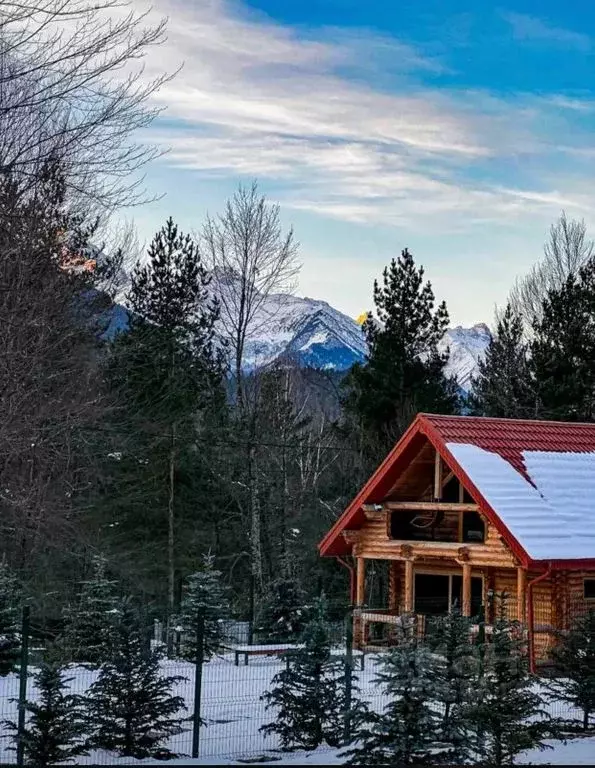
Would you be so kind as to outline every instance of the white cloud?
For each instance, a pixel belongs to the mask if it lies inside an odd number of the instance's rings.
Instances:
[[[510,223],[529,214],[552,218],[563,208],[580,214],[595,202],[591,193],[573,194],[573,174],[554,180],[542,170],[557,153],[557,134],[572,135],[572,146],[564,149],[569,162],[580,163],[591,139],[571,122],[576,114],[592,108],[592,102],[560,96],[537,97],[523,94],[505,99],[481,91],[441,90],[425,86],[422,79],[444,70],[446,63],[427,57],[407,43],[369,33],[357,34],[338,29],[296,30],[273,23],[225,0],[159,0],[155,11],[169,16],[168,41],[147,64],[147,75],[185,63],[182,70],[156,97],[165,108],[167,121],[154,123],[150,138],[171,150],[164,161],[211,176],[255,177],[276,182],[282,205],[348,221],[389,224],[455,230],[488,222]],[[383,69],[390,71],[391,90],[378,84]],[[507,19],[520,35],[520,15],[508,14]],[[526,25],[524,31],[551,35],[552,31]]]
[[[502,15],[511,27],[515,39],[527,41],[541,41],[566,47],[571,47],[583,52],[592,51],[592,40],[585,34],[551,25],[542,19],[531,15],[505,11]]]

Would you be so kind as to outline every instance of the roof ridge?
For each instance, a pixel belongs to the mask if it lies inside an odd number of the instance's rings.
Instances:
[[[419,412],[418,417],[423,417],[430,420],[436,419],[445,420],[463,420],[468,421],[472,420],[488,422],[502,422],[520,424],[538,424],[545,427],[551,426],[578,427],[585,428],[583,427],[595,428],[595,422],[576,422],[556,420],[534,419],[523,419],[508,417],[477,416],[473,415],[446,414]]]

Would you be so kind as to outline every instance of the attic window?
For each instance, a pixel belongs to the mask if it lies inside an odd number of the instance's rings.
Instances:
[[[585,578],[583,582],[584,590],[584,599],[589,600],[595,600],[595,578]]]

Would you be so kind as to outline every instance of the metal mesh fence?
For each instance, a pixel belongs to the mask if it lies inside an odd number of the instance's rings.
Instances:
[[[226,759],[244,759],[252,761],[267,755],[278,755],[279,744],[274,736],[265,736],[261,730],[262,726],[275,718],[275,712],[267,710],[262,694],[271,689],[274,676],[283,669],[285,663],[282,653],[289,645],[265,643],[263,638],[255,637],[252,646],[244,642],[247,634],[230,630],[228,643],[216,656],[202,665],[202,688],[200,714],[203,723],[199,731],[199,756],[206,762],[215,762]],[[364,611],[386,617],[385,623],[378,621],[376,630],[370,628],[367,642],[353,652],[354,684],[358,690],[357,696],[367,702],[374,711],[381,711],[388,701],[375,679],[383,654],[399,640],[389,612],[381,613],[365,607]],[[179,756],[190,756],[192,752],[195,664],[177,659],[162,661],[162,675],[183,677],[172,692],[182,696],[187,707],[183,732],[171,738],[167,746]],[[0,679],[0,722],[17,719],[19,689],[19,674],[13,673]],[[536,644],[544,651],[541,660],[545,666],[548,659],[547,649],[555,641],[550,618],[538,613],[533,616]],[[86,667],[72,665],[67,672],[72,692],[84,696],[99,673]],[[333,653],[338,659],[345,658],[347,639],[347,621],[329,623],[329,632],[333,640]],[[43,650],[32,642],[30,651],[27,684],[27,699],[34,700],[38,697],[33,678]],[[120,764],[123,759],[113,752],[95,750],[77,760],[77,764]],[[555,717],[580,719],[580,713],[560,701],[546,702],[546,708]],[[16,756],[3,726],[0,744],[0,762],[14,764]],[[416,620],[415,630],[421,641],[431,625],[432,612]],[[514,600],[506,605],[511,618],[516,618]],[[537,641],[537,634],[547,636],[547,642]],[[485,623],[489,631],[489,614]],[[360,619],[356,612],[355,625]]]

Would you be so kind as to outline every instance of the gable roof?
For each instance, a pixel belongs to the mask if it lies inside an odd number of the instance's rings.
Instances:
[[[359,528],[364,522],[363,504],[380,503],[421,445],[426,439],[435,447],[489,520],[497,529],[519,561],[525,565],[550,560],[553,567],[583,567],[595,565],[595,424],[586,424],[420,414],[321,542],[319,548],[322,555],[346,554],[350,549],[340,534],[345,528]]]

